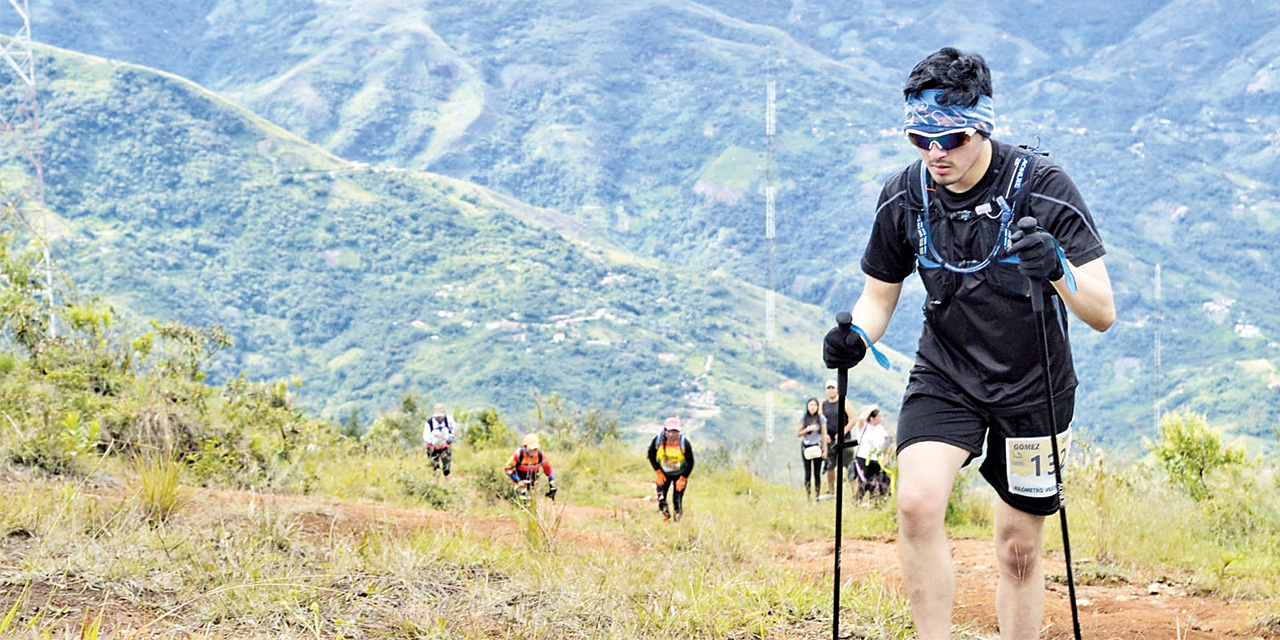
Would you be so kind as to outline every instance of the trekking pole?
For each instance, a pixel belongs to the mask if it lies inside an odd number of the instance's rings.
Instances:
[[[839,367],[837,371],[838,408],[837,421],[837,442],[834,460],[836,476],[836,500],[833,584],[833,615],[832,640],[839,640],[839,623],[841,574],[842,504],[843,506],[842,490],[845,480],[841,463],[846,445],[844,424],[848,417],[846,411],[846,402],[848,378],[848,367]],[[848,329],[852,324],[851,314],[847,312],[840,312],[835,319],[840,327]]]
[[[1030,278],[1032,306],[1037,319],[1036,328],[1040,345],[1043,380],[1046,391],[1048,406],[1051,448],[1058,501],[1071,613],[1075,640],[1082,640],[1075,592],[1065,499],[1061,468],[1061,461],[1057,440],[1058,429],[1051,375],[1049,368],[1049,352],[1043,294],[1043,281],[1038,278]],[[1038,224],[1033,218],[1025,217],[1018,221],[1018,228],[1025,234],[1034,233]]]

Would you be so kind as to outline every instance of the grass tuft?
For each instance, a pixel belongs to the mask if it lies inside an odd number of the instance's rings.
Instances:
[[[167,522],[187,501],[179,482],[182,465],[170,457],[161,455],[143,455],[134,462],[138,476],[137,485],[137,495],[141,511],[146,521],[153,526],[161,525]]]

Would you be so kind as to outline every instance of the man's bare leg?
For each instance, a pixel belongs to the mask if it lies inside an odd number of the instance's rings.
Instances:
[[[900,534],[899,549],[904,583],[919,640],[946,640],[950,638],[951,620],[954,596],[954,574],[949,543],[945,535],[944,520],[947,505],[957,473],[969,456],[967,451],[945,443],[925,441],[910,444],[899,453],[898,461],[899,469],[898,495]]]
[[[1044,517],[1030,514],[1013,508],[997,498],[995,509],[995,543],[999,574],[996,596],[996,605],[1001,640],[1033,640],[1038,638],[1044,615],[1045,590],[1042,560]]]

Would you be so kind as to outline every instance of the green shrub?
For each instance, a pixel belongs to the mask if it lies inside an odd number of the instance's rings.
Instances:
[[[1210,428],[1206,415],[1185,411],[1165,414],[1161,419],[1159,439],[1154,442],[1146,441],[1147,448],[1153,453],[1172,482],[1196,500],[1205,500],[1212,497],[1207,478],[1211,471],[1246,463],[1243,448],[1224,446],[1220,433]]]
[[[96,451],[98,444],[98,426],[95,421],[85,420],[77,413],[65,413],[60,420],[44,426],[38,426],[28,429],[25,435],[10,452],[10,459],[15,463],[40,469],[53,474],[73,473],[78,470],[78,460]]]
[[[449,488],[436,483],[430,479],[422,478],[407,472],[402,472],[396,477],[403,493],[408,497],[415,498],[428,505],[441,510],[449,508],[452,497],[452,492]]]
[[[479,464],[465,468],[464,472],[468,482],[479,496],[490,502],[505,502],[517,500],[518,495],[516,485],[504,474],[501,465],[492,465]]]
[[[461,440],[477,451],[494,448],[503,448],[513,446],[515,441],[515,434],[503,421],[496,409],[489,408],[473,412],[460,412],[456,414],[461,430]]]
[[[581,410],[573,403],[566,400],[554,391],[550,396],[544,399],[536,393],[533,397],[538,418],[539,431],[546,436],[545,446],[566,450],[581,446],[593,446],[617,440],[619,435],[617,419],[600,408],[594,407],[585,411]]]

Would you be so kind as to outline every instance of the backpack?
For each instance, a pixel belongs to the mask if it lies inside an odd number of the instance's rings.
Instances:
[[[446,416],[437,421],[435,416],[430,416],[427,420],[424,426],[423,439],[425,444],[438,448],[442,448],[451,445],[455,435],[455,424],[451,416]]]
[[[537,455],[534,461],[530,463],[531,454],[530,450],[523,446],[518,451],[517,469],[522,470],[529,467],[536,468],[542,465],[544,458],[542,451],[539,449],[535,450]]]

